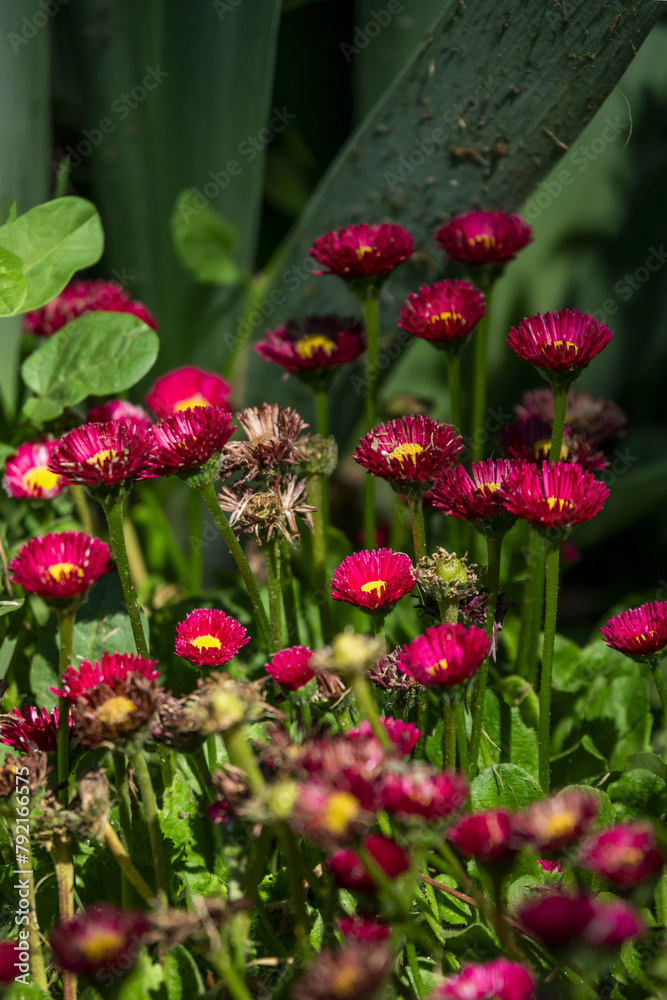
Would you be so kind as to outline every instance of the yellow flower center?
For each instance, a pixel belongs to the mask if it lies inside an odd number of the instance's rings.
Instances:
[[[360,986],[360,970],[354,966],[345,966],[336,971],[332,982],[333,990],[332,995],[338,1000],[353,1000],[357,997]]]
[[[386,588],[386,581],[382,580],[376,580],[374,581],[369,581],[363,584],[360,588],[363,593],[369,594],[375,591],[377,599],[380,599],[383,589]]]
[[[207,407],[212,404],[201,393],[197,392],[191,396],[183,399],[174,404],[173,412],[179,412],[196,407],[203,406]]]
[[[442,658],[435,664],[428,668],[428,674],[433,677],[437,675],[440,671],[447,671],[449,667],[448,662],[446,658]]]
[[[324,829],[336,837],[345,833],[350,823],[356,819],[360,811],[359,801],[349,792],[339,792],[330,795],[325,807],[322,821]]]
[[[137,706],[127,697],[120,695],[109,699],[100,706],[97,711],[97,720],[105,726],[114,728],[119,731],[123,731],[131,728],[133,724],[133,717],[138,710]]]
[[[336,343],[332,340],[324,335],[320,334],[313,334],[301,337],[295,344],[295,349],[300,358],[305,359],[312,359],[316,350],[320,350],[324,352],[328,358],[336,349]]]
[[[373,254],[373,248],[369,246],[361,246],[356,249],[356,254],[359,259],[361,259],[367,254]]]
[[[652,639],[656,635],[656,630],[651,629],[644,632],[640,633],[635,639],[636,644],[639,645]]]
[[[573,501],[562,498],[552,497],[547,497],[546,501],[551,512],[555,509],[560,513],[563,513],[572,509],[573,509],[574,505]]]
[[[543,458],[548,459],[551,449],[552,442],[551,439],[542,439],[534,443],[533,447],[534,457],[539,460]],[[561,445],[560,454],[560,460],[567,460],[569,453],[569,448],[565,442],[563,441]]]
[[[644,856],[642,851],[638,848],[628,846],[617,855],[617,861],[620,865],[632,867],[641,862]]]
[[[559,348],[565,348],[569,351],[571,351],[577,356],[579,349],[578,345],[573,342],[563,340],[553,341],[553,342],[541,345],[542,351],[547,351],[550,347]]]
[[[502,249],[502,244],[498,244],[493,236],[486,234],[478,234],[468,238],[468,244],[473,247],[481,244],[486,250],[497,247]]]
[[[26,490],[30,490],[39,489],[45,491],[51,490],[58,486],[60,478],[58,475],[52,472],[46,467],[33,467],[24,474],[22,478],[22,484]]]
[[[463,321],[463,317],[458,313],[450,311],[444,311],[440,313],[432,315],[429,320],[431,323],[435,323],[439,321],[448,322],[454,322],[458,323]]]
[[[205,649],[221,649],[222,644],[220,639],[210,634],[204,634],[206,635],[201,635],[191,640],[191,644],[200,650]]]
[[[48,572],[51,577],[58,582],[68,579],[75,574],[80,580],[84,575],[84,570],[80,567],[72,563],[52,563],[48,568]]]
[[[414,466],[416,469],[416,456],[425,450],[420,444],[407,442],[396,447],[388,456],[390,460],[397,460],[402,463],[406,460],[412,460]]]
[[[545,825],[545,833],[548,838],[557,838],[573,834],[576,828],[576,823],[577,819],[575,813],[571,811],[565,810],[564,811],[556,813],[548,819]]]
[[[100,468],[102,468],[104,463],[108,461],[117,455],[117,451],[112,448],[108,448],[100,451],[86,460],[89,465],[96,465]]]
[[[494,493],[500,489],[500,484],[493,482],[481,483],[478,488],[480,492],[486,494],[487,492]]]
[[[121,949],[125,941],[124,935],[120,931],[109,928],[97,931],[91,936],[90,940],[82,942],[81,946],[82,950],[88,959],[94,963],[102,963],[117,956]]]

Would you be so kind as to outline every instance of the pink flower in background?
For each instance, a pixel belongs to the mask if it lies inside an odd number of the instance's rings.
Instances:
[[[533,239],[532,228],[518,215],[503,212],[473,211],[453,219],[439,230],[435,239],[449,258],[474,266],[503,264],[515,258],[516,254]]]
[[[19,446],[16,455],[7,459],[3,485],[7,494],[14,498],[51,499],[60,494],[67,484],[63,478],[50,470],[49,463],[58,442],[50,440],[25,443]]]
[[[133,314],[153,329],[157,329],[157,322],[145,306],[139,302],[132,301],[127,291],[118,283],[101,279],[99,280],[74,280],[57,296],[39,309],[26,313],[23,319],[23,331],[28,334],[49,337],[65,325],[83,315],[91,312],[104,311],[127,313]]]
[[[227,381],[216,373],[193,367],[185,366],[159,377],[146,397],[146,403],[159,418],[166,417],[174,413],[202,406],[219,407],[230,410],[229,397],[231,393],[231,386]]]

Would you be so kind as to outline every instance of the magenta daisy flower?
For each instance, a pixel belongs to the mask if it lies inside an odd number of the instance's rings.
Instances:
[[[553,421],[547,421],[537,416],[521,417],[500,429],[500,438],[502,450],[508,457],[533,462],[549,461],[551,446]],[[575,432],[566,423],[560,454],[560,460],[578,464],[586,471],[601,471],[609,465],[609,461],[601,451],[597,449],[593,440]],[[553,393],[547,389],[552,398]]]
[[[453,771],[439,771],[425,764],[416,764],[404,773],[390,772],[385,773],[382,779],[379,796],[380,807],[390,814],[405,818],[416,817],[426,821],[440,821],[450,816],[461,808],[467,799],[469,790],[467,781],[464,776]]]
[[[297,645],[280,651],[273,656],[270,663],[266,665],[266,672],[279,684],[289,690],[295,691],[307,684],[316,675],[310,666],[313,654],[309,648]]]
[[[57,750],[59,718],[59,711],[57,707],[49,711],[45,708],[38,709],[32,706],[25,706],[22,714],[16,706],[10,714],[0,716],[0,741],[18,750],[26,755],[36,750],[48,752]],[[73,718],[69,717],[70,744],[75,737]]]
[[[69,322],[87,313],[99,311],[106,311],[128,313],[135,315],[153,329],[157,329],[157,322],[144,305],[139,302],[132,301],[126,290],[119,283],[102,280],[78,280],[72,282],[57,296],[47,304],[36,310],[26,313],[23,319],[23,331],[28,334],[49,337]]]
[[[397,659],[398,668],[424,685],[449,688],[462,684],[474,675],[489,652],[490,641],[483,631],[473,626],[468,628],[458,623],[447,623],[428,628],[425,633],[403,647]]]
[[[536,315],[523,320],[519,325],[511,330],[507,339],[508,344],[518,355],[541,371],[577,377],[593,358],[605,348],[612,338],[612,331],[604,324],[593,317],[574,310],[563,309],[556,312]]]
[[[417,744],[422,734],[413,723],[407,723],[392,717],[381,716],[380,719],[397,751],[400,756],[408,756]],[[363,720],[360,724],[347,732],[346,736],[348,740],[360,739],[365,740],[374,737],[369,721]]]
[[[146,402],[159,418],[166,417],[174,413],[198,407],[220,407],[227,410],[231,409],[229,401],[232,386],[224,379],[215,373],[194,367],[182,367],[160,377],[146,397]]]
[[[331,590],[333,599],[347,602],[367,611],[375,611],[381,609],[390,610],[397,602],[414,588],[416,579],[414,568],[408,555],[383,548],[354,553],[345,559],[336,570],[332,579]]]
[[[662,657],[667,649],[667,602],[651,602],[634,609],[631,609],[611,618],[601,630],[605,643],[609,646],[640,662]]]
[[[515,258],[516,254],[533,239],[532,228],[519,215],[502,212],[473,211],[453,219],[439,230],[435,239],[449,258],[474,266],[489,265],[502,265]]]
[[[375,428],[362,437],[352,457],[371,474],[388,480],[400,493],[411,487],[422,487],[433,483],[444,475],[447,470],[455,465],[464,449],[463,441],[456,428],[423,415],[411,415],[392,420]]]
[[[88,978],[110,976],[114,979],[128,971],[134,963],[149,925],[143,915],[133,911],[121,911],[106,903],[99,903],[94,907],[79,913],[72,919],[60,923],[51,931],[50,944],[55,963],[59,968]]]
[[[116,651],[115,653],[103,652],[101,660],[93,662],[86,660],[81,661],[77,668],[69,666],[62,676],[62,689],[50,688],[53,693],[74,704],[80,694],[86,694],[102,684],[106,684],[113,688],[115,679],[124,681],[135,674],[141,674],[150,681],[155,680],[160,676],[156,661],[133,654],[121,654]]]
[[[473,463],[470,475],[462,465],[449,470],[445,474],[425,496],[425,502],[438,509],[447,515],[469,520],[481,534],[495,534],[506,531],[516,519],[506,511],[503,501],[502,489],[513,463],[505,459],[489,460]]]
[[[35,441],[18,446],[17,454],[7,460],[5,474],[3,478],[3,486],[8,496],[15,498],[52,499],[65,489],[64,479],[49,469],[49,462],[57,445],[57,441]]]
[[[359,856],[353,850],[345,850],[334,853],[328,860],[328,867],[338,888],[366,892],[373,892],[376,885],[367,873]],[[408,869],[410,864],[408,857],[401,847],[393,840],[382,835],[377,834],[366,837],[363,842],[364,846],[373,859],[386,875],[393,879]]]
[[[362,943],[375,943],[387,940],[391,934],[391,926],[387,923],[378,920],[373,916],[362,914],[353,916],[346,916],[339,919],[338,925],[343,936],[346,940],[352,940]]]
[[[256,344],[254,349],[264,360],[277,364],[286,370],[305,378],[326,378],[331,375],[342,365],[350,363],[361,355],[366,349],[366,338],[364,326],[352,317],[342,317],[335,314],[309,316],[301,320],[291,319],[284,325],[266,332],[266,339]]]
[[[46,599],[68,599],[82,594],[111,568],[111,553],[109,547],[99,539],[76,532],[62,532],[37,537],[24,544],[9,566],[13,581],[28,591]]]
[[[538,801],[513,816],[512,825],[518,844],[527,845],[534,851],[539,852],[560,850],[575,843],[591,828],[597,817],[601,801],[593,791],[588,792],[576,788],[563,791],[547,799]]]
[[[198,666],[210,666],[221,665],[230,661],[238,652],[240,648],[249,642],[249,637],[245,628],[237,621],[222,611],[214,609],[196,609],[189,613],[183,622],[178,623],[175,650],[178,655]]]
[[[368,830],[374,818],[372,813],[365,810],[359,800],[351,791],[333,787],[314,778],[300,785],[299,793],[290,816],[290,824],[293,830],[300,835],[305,836],[324,849],[333,849],[352,842]]]
[[[511,815],[506,811],[501,809],[487,811],[464,816],[447,832],[447,837],[463,855],[485,862],[504,862],[514,857],[514,847],[512,841]]]
[[[152,423],[150,416],[142,407],[123,400],[118,399],[108,401],[90,410],[87,415],[87,423],[104,424],[109,422],[124,423],[138,426],[143,429],[148,429]]]
[[[597,399],[585,392],[572,389],[568,392],[566,419],[573,433],[590,438],[597,444],[607,440],[621,436],[628,421],[627,417],[613,400]],[[536,416],[548,421],[554,421],[554,403],[553,394],[548,387],[525,391],[521,403],[513,407],[519,417]]]
[[[398,325],[415,337],[433,342],[438,346],[450,348],[461,346],[464,339],[486,313],[484,295],[468,281],[458,280],[443,280],[430,286],[425,285],[416,293],[411,294],[402,309]]]
[[[540,895],[521,906],[518,912],[519,918],[526,928],[536,934],[549,948],[556,949],[565,947],[580,939],[595,914],[595,907],[590,899],[583,895],[572,895],[565,892],[555,891]]]
[[[596,903],[594,905],[594,913],[592,918],[585,928],[582,937],[582,942],[592,948],[601,949],[619,948],[624,942],[643,937],[646,932],[646,925],[639,911],[629,903],[623,902]]]
[[[578,858],[579,864],[599,877],[610,881],[616,889],[623,890],[630,889],[661,871],[665,860],[658,847],[653,827],[649,822],[635,822],[621,825],[603,831],[591,837],[583,844]]]
[[[508,475],[502,490],[505,508],[511,513],[528,521],[539,531],[559,531],[566,534],[576,525],[591,519],[599,513],[609,495],[609,489],[589,472],[583,472],[579,465],[560,462],[550,464],[543,462],[540,466],[524,463],[515,464]]]
[[[137,478],[142,478],[146,465],[148,445],[148,432],[145,426],[115,421],[99,424],[85,424],[65,434],[57,444],[50,462],[50,470],[63,476],[67,481],[84,484],[90,487],[110,487]]]
[[[150,470],[158,475],[178,474],[200,469],[213,460],[217,466],[222,450],[236,428],[232,426],[232,415],[230,411],[219,406],[206,405],[182,410],[163,418],[150,429],[149,442],[151,453],[149,464]]]
[[[372,225],[362,223],[328,233],[316,239],[310,253],[316,262],[327,270],[313,272],[319,274],[333,274],[346,280],[383,279],[396,267],[408,259],[414,251],[414,239],[408,231],[397,225],[388,224]]]
[[[535,979],[533,973],[524,966],[501,957],[484,964],[473,964],[465,965],[460,973],[449,978],[431,994],[430,1000],[532,1000],[535,994]]]

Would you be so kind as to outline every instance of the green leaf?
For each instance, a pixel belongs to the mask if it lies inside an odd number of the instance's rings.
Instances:
[[[468,956],[472,953],[475,957],[475,961],[481,962],[498,956],[498,946],[492,933],[484,924],[474,923],[462,930],[453,932],[447,936],[447,949],[457,954],[464,953]]]
[[[178,197],[171,219],[172,234],[176,250],[185,268],[199,281],[206,284],[233,285],[240,280],[242,272],[234,258],[240,243],[239,233],[236,227],[221,216],[208,202],[198,190],[187,189]]]
[[[552,758],[552,782],[555,787],[570,782],[583,782],[599,777],[609,770],[606,759],[598,750],[593,743],[590,737],[586,734],[572,746]]]
[[[50,1000],[49,994],[41,990],[38,986],[31,982],[25,985],[22,983],[14,982],[5,989],[2,994],[3,1000]]]
[[[176,945],[166,954],[164,966],[164,974],[168,1000],[192,1000],[204,993],[204,987],[199,970],[191,954],[181,945]]]
[[[24,603],[24,597],[19,599],[13,600],[0,601],[0,617],[20,609]]]
[[[164,981],[163,970],[159,962],[155,962],[142,950],[134,968],[118,990],[118,1000],[146,1000],[146,998],[155,997],[161,989]]]
[[[189,781],[181,771],[176,771],[171,785],[164,791],[162,808],[159,812],[160,825],[163,835],[173,843],[171,860],[175,871],[190,892],[200,895],[216,894],[226,896],[226,885],[219,873],[213,870],[213,850],[212,829],[210,821],[205,821],[200,814],[200,806]]]
[[[4,248],[0,247],[0,316],[10,316],[19,312],[27,294],[28,287],[26,279],[22,271],[22,261],[17,255]]]
[[[610,784],[608,793],[614,807],[618,821],[623,822],[647,816],[658,818],[662,816],[667,809],[667,781],[651,770],[638,768],[626,772],[616,781]]]
[[[459,900],[455,897],[435,890],[439,908],[443,919],[447,923],[453,925],[468,925],[471,921],[472,915],[472,911],[469,905]],[[439,872],[437,879],[438,882],[452,889],[458,889],[458,884],[455,878]]]
[[[78,197],[63,197],[35,207],[15,220],[0,227],[0,246],[21,258],[23,275],[27,281],[27,292],[20,311],[36,309],[52,299],[62,290],[76,271],[94,264],[101,256],[104,244],[103,232],[97,211],[93,204]]]
[[[40,404],[46,403],[51,420],[66,407],[80,402],[90,395],[112,395],[131,387],[150,370],[158,354],[159,342],[157,335],[143,322],[131,314],[107,312],[98,312],[85,315],[68,324],[50,338],[24,361],[21,371],[25,384],[42,398]],[[34,418],[43,411],[38,407],[26,407],[26,414]]]
[[[543,797],[543,793],[536,780],[523,768],[511,763],[485,768],[473,781],[471,787],[471,801],[474,809],[490,809],[506,807],[512,809],[520,808]]]
[[[135,653],[136,649],[119,577],[114,571],[102,577],[93,586],[89,592],[87,600],[77,613],[73,657],[75,661],[85,659],[93,661],[100,658],[103,652]],[[145,616],[142,611],[142,618],[145,634],[147,629]]]

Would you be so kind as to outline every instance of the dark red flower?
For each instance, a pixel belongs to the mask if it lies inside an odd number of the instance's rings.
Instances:
[[[298,763],[304,773],[335,789],[351,792],[360,802],[364,809],[376,810],[380,775],[388,756],[376,738],[371,735],[348,739],[347,733],[306,740],[302,747]]]
[[[457,623],[453,624],[442,624],[428,628],[424,634],[419,636],[403,648],[397,660],[398,668],[425,685],[450,687],[462,684],[474,675],[489,652],[490,641],[483,631],[473,626],[469,628]]]
[[[410,233],[400,226],[390,224],[370,225],[363,223],[328,233],[316,239],[310,253],[316,262],[324,267],[327,271],[315,271],[316,274],[328,273],[350,280],[385,277],[397,266],[407,260],[414,251],[414,240]]]
[[[152,426],[149,433],[149,444],[151,452],[149,467],[154,474],[161,475],[175,474],[201,468],[221,455],[222,450],[233,432],[231,411],[218,406],[207,405],[180,410],[165,417]]]
[[[418,338],[428,340],[440,346],[449,346],[460,343],[473,329],[486,313],[484,295],[468,281],[454,280],[442,280],[430,286],[426,285],[421,288],[418,293],[412,293],[403,307],[398,323],[400,327]]]
[[[61,532],[37,537],[24,544],[9,566],[13,581],[28,591],[46,599],[69,599],[84,593],[111,568],[111,552],[106,543],[83,533],[71,532]]]
[[[295,691],[307,684],[316,675],[309,665],[314,653],[309,648],[297,645],[280,651],[273,656],[270,663],[266,665],[266,671],[277,683],[289,690]]]
[[[153,329],[157,329],[157,322],[143,304],[131,300],[128,293],[119,283],[102,280],[86,280],[72,281],[62,292],[47,304],[36,310],[26,313],[23,319],[23,329],[25,333],[49,337],[66,324],[83,315],[91,312],[102,311],[129,313],[134,315]]]
[[[413,723],[406,723],[399,719],[381,716],[380,720],[387,731],[400,756],[408,756],[417,744],[422,734]],[[364,720],[357,726],[346,733],[347,738],[353,740],[358,738],[365,739],[373,736],[370,724]]]
[[[76,428],[64,435],[56,446],[49,465],[51,471],[63,476],[66,481],[93,486],[109,487],[130,479],[141,478],[146,468],[149,437],[146,425],[113,421],[97,424],[89,423]]]
[[[379,921],[371,915],[359,915],[343,917],[337,922],[345,940],[352,940],[362,943],[375,943],[387,940],[391,934],[391,928],[389,924]]]
[[[402,818],[411,817],[419,817],[427,821],[437,821],[447,818],[462,807],[468,797],[469,789],[464,775],[451,771],[440,772],[425,764],[416,764],[404,772],[387,772],[382,778],[379,796],[380,807],[387,812]]]
[[[293,806],[289,822],[295,832],[310,839],[324,849],[332,849],[354,841],[359,835],[367,831],[374,818],[372,813],[365,810],[357,797],[349,791],[338,789],[316,779],[309,779],[300,786],[298,797]]]
[[[575,788],[561,792],[547,799],[538,801],[513,815],[512,822],[513,829],[518,838],[519,843],[529,845],[537,852],[558,850],[574,843],[589,831],[598,815],[600,804],[598,796],[594,793]]]
[[[537,862],[545,872],[550,873],[563,874],[563,866],[562,862],[556,860],[542,859],[537,859]]]
[[[447,832],[447,837],[463,855],[487,862],[505,861],[512,857],[514,852],[512,837],[511,815],[506,810],[490,810],[464,816]]]
[[[560,462],[550,464],[543,462],[540,466],[524,463],[514,464],[502,489],[505,508],[517,516],[525,519],[540,529],[556,529],[567,530],[596,516],[601,510],[609,494],[609,489],[589,472],[583,472],[579,465]]]
[[[57,707],[49,711],[45,708],[38,709],[31,706],[25,706],[23,713],[15,707],[11,714],[0,715],[0,741],[26,754],[35,750],[46,751],[57,751],[57,743],[59,720],[59,712]],[[73,719],[69,717],[70,733],[70,745],[75,736]]]
[[[667,602],[656,601],[631,609],[611,618],[601,629],[605,644],[641,662],[663,654],[667,647]]]
[[[309,316],[301,320],[294,319],[275,329],[266,332],[266,339],[257,343],[254,349],[264,360],[277,364],[289,372],[300,374],[320,373],[331,371],[358,358],[366,350],[366,339],[364,326],[352,317],[342,317],[334,314],[319,316]]]
[[[26,962],[22,962],[19,953],[23,950],[20,946],[18,941],[0,940],[0,986],[6,985],[14,981],[17,976],[30,969],[29,960],[29,950],[25,949]],[[24,969],[19,968],[20,964],[24,966]]]
[[[3,479],[3,486],[7,494],[12,498],[51,499],[58,495],[66,486],[65,480],[49,469],[49,463],[58,442],[49,440],[25,443],[20,445],[15,455],[7,459],[5,473]]]
[[[532,229],[520,216],[503,212],[473,211],[453,219],[438,231],[436,239],[449,258],[474,266],[487,265],[500,265],[512,260],[521,249],[533,240]]]
[[[623,429],[627,423],[627,417],[613,400],[597,399],[585,392],[570,389],[567,402],[566,421],[573,433],[592,439],[597,444],[622,435]],[[546,387],[527,391],[523,395],[521,404],[515,405],[514,409],[519,417],[536,416],[544,420],[552,422],[554,418],[554,401],[552,389]]]
[[[447,979],[445,983],[437,987],[428,1000],[531,1000],[534,996],[535,978],[532,972],[524,966],[501,957],[484,964],[465,965],[460,973]]]
[[[185,620],[177,624],[175,650],[178,655],[198,666],[217,666],[229,662],[250,639],[245,628],[236,620],[221,610],[211,609],[195,609],[187,615]]]
[[[327,863],[337,887],[365,892],[373,892],[376,884],[367,873],[359,856],[353,850],[343,850],[336,853],[329,858]],[[382,835],[372,835],[364,838],[363,845],[377,865],[390,879],[394,879],[409,868],[410,864],[408,857],[401,847],[394,841]]]
[[[403,597],[412,591],[415,585],[415,572],[409,556],[394,552],[390,549],[376,549],[371,551],[367,550],[350,555],[337,567],[331,582],[331,591],[333,599],[347,602],[368,611],[374,611],[380,609],[390,609]]]
[[[503,501],[502,487],[506,480],[513,463],[505,459],[489,460],[474,463],[471,468],[471,476],[462,465],[449,470],[444,475],[425,496],[425,503],[437,508],[447,515],[470,520],[477,529],[484,534],[507,530],[514,522],[514,518],[508,514]]]
[[[564,310],[528,317],[510,331],[507,340],[510,347],[522,358],[541,370],[562,373],[576,373],[586,367],[592,359],[604,349],[612,338],[612,331],[604,324],[592,317],[574,310]]]
[[[132,911],[121,911],[105,903],[99,903],[93,908],[80,912],[72,920],[60,922],[51,933],[50,943],[55,963],[59,968],[90,978],[102,972],[118,976],[130,969],[135,960],[148,927],[148,923],[142,914]]]
[[[90,410],[87,415],[87,423],[102,424],[110,422],[123,423],[135,425],[147,430],[151,426],[152,421],[149,415],[142,407],[121,399],[108,401]]]
[[[79,695],[90,692],[102,683],[113,686],[115,679],[125,680],[132,674],[138,673],[150,680],[156,680],[160,675],[160,671],[156,669],[158,662],[132,654],[120,654],[117,650],[115,653],[103,652],[101,660],[93,662],[85,660],[80,662],[77,668],[70,665],[62,675],[62,689],[50,688],[53,693],[75,704]]]
[[[372,474],[388,480],[400,491],[413,485],[432,484],[454,466],[464,449],[463,441],[456,428],[423,415],[409,415],[380,425],[367,433],[359,442],[352,457]]]
[[[650,823],[635,822],[621,825],[603,831],[589,838],[582,846],[578,859],[580,864],[598,876],[612,882],[615,888],[622,890],[631,888],[662,870],[664,859],[658,848],[653,828]]]
[[[549,460],[551,447],[552,423],[534,415],[515,420],[501,428],[500,435],[502,451],[510,458],[519,459],[535,463]],[[609,461],[601,451],[597,450],[594,441],[576,433],[566,424],[561,446],[560,460],[579,464],[586,471],[599,471],[608,467]]]
[[[229,401],[232,386],[218,374],[195,367],[181,367],[158,378],[153,387],[146,397],[147,404],[159,418],[167,417],[174,413],[198,407],[220,407],[227,410],[231,409]]]
[[[556,949],[564,947],[580,939],[584,931],[595,915],[595,907],[588,897],[580,895],[575,896],[564,892],[552,892],[539,895],[536,899],[525,904],[518,910],[518,916],[527,929],[538,935],[547,947]]]
[[[592,919],[587,924],[583,932],[582,942],[591,947],[605,949],[618,947],[628,940],[635,940],[643,936],[646,931],[646,925],[639,912],[631,904],[623,902],[601,903],[596,902]]]

